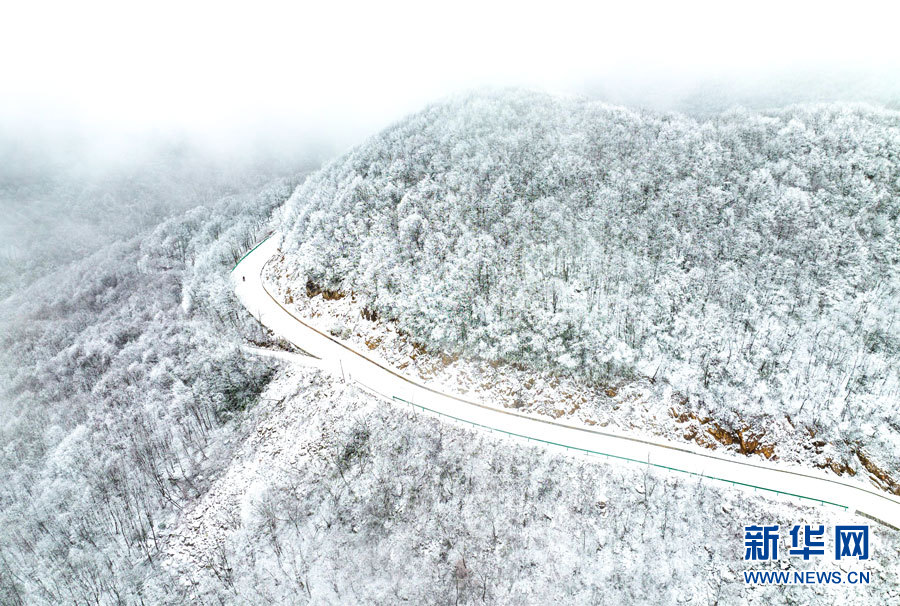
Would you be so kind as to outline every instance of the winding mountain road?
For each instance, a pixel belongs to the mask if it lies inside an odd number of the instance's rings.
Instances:
[[[863,483],[796,466],[714,453],[689,445],[634,437],[520,413],[439,391],[403,374],[369,352],[364,354],[305,323],[280,303],[267,289],[262,277],[264,267],[279,251],[281,236],[275,233],[246,254],[231,273],[236,294],[251,314],[272,331],[317,358],[312,365],[334,372],[374,394],[396,404],[495,432],[501,432],[522,440],[545,444],[549,447],[613,461],[629,461],[724,482],[743,489],[768,494],[776,498],[801,499],[804,504],[822,506],[829,519],[844,517],[844,513],[857,513],[900,529],[900,499]]]

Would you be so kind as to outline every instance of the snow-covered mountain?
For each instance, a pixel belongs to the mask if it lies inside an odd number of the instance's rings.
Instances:
[[[18,265],[0,306],[0,604],[371,604],[890,603],[900,598],[897,577],[900,534],[872,522],[869,587],[747,586],[742,527],[749,523],[803,524],[869,523],[858,515],[809,507],[790,497],[769,498],[696,477],[565,454],[438,420],[378,400],[337,376],[248,353],[242,346],[284,347],[239,305],[228,277],[237,260],[271,230],[283,231],[284,254],[266,270],[270,287],[337,337],[417,374],[538,414],[569,415],[586,423],[682,436],[691,423],[720,448],[745,425],[778,457],[860,474],[885,473],[884,489],[897,477],[897,260],[898,114],[865,107],[799,107],[767,113],[733,112],[701,121],[520,92],[462,98],[409,117],[305,180],[278,180],[257,193],[218,193],[177,201],[118,233],[94,223],[84,234],[103,234],[110,242],[56,242],[46,262]],[[102,200],[112,215],[188,191],[175,175],[131,189],[123,179],[92,189],[38,186],[50,210],[79,200],[74,216]],[[36,250],[67,225],[40,235],[24,210],[7,230]],[[842,563],[794,559],[753,565],[762,570],[838,570]],[[15,186],[15,201],[29,200],[31,189]]]
[[[734,111],[700,120],[681,115],[634,111],[583,100],[514,91],[466,97],[428,108],[385,130],[312,176],[296,191],[279,216],[287,255],[273,270],[283,290],[352,292],[372,314],[392,321],[427,351],[526,366],[616,388],[652,377],[676,419],[710,419],[726,443],[747,431],[775,447],[791,440],[790,450],[807,449],[817,464],[844,473],[870,473],[884,488],[900,493],[900,408],[900,113],[866,106],[837,105],[801,106],[766,112]]]

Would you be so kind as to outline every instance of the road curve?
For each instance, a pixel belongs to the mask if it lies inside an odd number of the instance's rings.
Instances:
[[[305,323],[281,304],[267,289],[262,278],[263,267],[279,252],[281,236],[276,233],[246,254],[231,273],[237,296],[250,313],[276,334],[319,359],[315,365],[327,369],[394,403],[519,438],[578,453],[645,464],[720,481],[749,490],[786,498],[800,498],[804,503],[822,506],[831,520],[846,512],[855,512],[900,529],[900,499],[859,482],[796,466],[712,453],[689,445],[639,438],[519,413],[437,390],[408,377],[371,353],[364,354]]]

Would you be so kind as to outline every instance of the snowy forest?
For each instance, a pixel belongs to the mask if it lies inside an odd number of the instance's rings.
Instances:
[[[462,98],[430,107],[391,127],[314,175],[299,188],[279,215],[290,251],[277,272],[299,289],[308,281],[335,291],[353,292],[378,314],[391,319],[430,350],[526,365],[613,386],[647,377],[670,386],[684,397],[690,415],[711,416],[724,426],[764,428],[784,418],[795,431],[834,443],[849,462],[861,453],[898,478],[900,468],[900,224],[900,113],[859,104],[801,105],[770,111],[735,110],[708,117],[642,111],[527,92],[511,92]]]
[[[223,196],[253,194],[278,177],[295,172],[310,161],[304,155],[312,155],[316,150],[286,150],[276,159],[260,152],[243,154],[230,149],[212,152],[193,142],[176,138],[143,137],[126,145],[109,143],[111,149],[105,149],[101,142],[84,140],[84,136],[69,135],[60,141],[38,137],[27,138],[0,130],[0,196],[4,214],[0,227],[0,296],[4,296],[31,283],[35,278],[102,248],[108,243],[151,230],[170,216],[203,205],[213,204]]]
[[[35,167],[1,149],[5,244],[0,288],[0,604],[579,604],[888,603],[899,600],[900,533],[872,531],[871,587],[769,587],[744,585],[742,525],[757,521],[786,524],[827,522],[820,508],[746,492],[699,478],[567,455],[399,409],[327,373],[248,353],[246,345],[291,350],[242,308],[228,279],[235,263],[270,231],[283,231],[285,256],[273,270],[291,284],[355,293],[376,316],[395,323],[427,349],[610,386],[649,380],[683,394],[687,407],[723,422],[763,424],[786,415],[803,431],[866,453],[892,474],[899,472],[900,242],[900,113],[868,106],[824,105],[690,117],[520,91],[457,97],[404,119],[313,173],[310,161],[229,164],[170,148],[99,173],[72,164]],[[793,559],[758,566],[810,569],[819,563]]]
[[[227,421],[251,404],[275,371],[271,364],[242,354],[240,344],[249,341],[265,343],[268,337],[241,308],[223,276],[259,235],[271,211],[286,200],[297,181],[286,179],[261,187],[256,174],[245,175],[253,194],[222,195],[212,201],[183,196],[173,203],[166,200],[172,182],[153,178],[160,166],[152,163],[105,183],[79,178],[55,181],[43,197],[69,219],[68,196],[57,196],[54,191],[84,192],[93,187],[115,212],[127,212],[130,204],[153,206],[164,220],[152,227],[119,221],[119,229],[139,232],[121,239],[103,227],[108,218],[83,205],[85,231],[110,238],[79,260],[67,264],[56,256],[77,256],[79,239],[54,244],[45,258],[58,268],[4,299],[0,307],[2,329],[0,425],[0,604],[136,603],[159,568],[166,519],[205,491],[204,471],[227,463],[230,447],[218,435]],[[50,234],[32,231],[21,234],[17,243],[39,242]],[[203,192],[222,190],[195,175],[191,183]],[[119,197],[127,181],[144,182],[148,195],[136,188]],[[178,209],[193,201],[194,209]]]

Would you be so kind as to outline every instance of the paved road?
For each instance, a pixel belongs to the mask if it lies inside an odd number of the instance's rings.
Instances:
[[[247,254],[231,273],[237,296],[253,316],[275,333],[319,359],[314,365],[327,369],[381,397],[420,412],[481,427],[488,431],[503,432],[523,440],[537,442],[575,454],[646,464],[727,483],[752,491],[820,506],[828,519],[842,518],[845,512],[858,512],[900,529],[900,499],[865,483],[795,466],[709,452],[698,447],[659,440],[649,440],[523,414],[439,391],[406,376],[370,352],[363,354],[306,324],[277,301],[266,288],[261,276],[264,266],[279,251],[280,235],[275,234]]]

